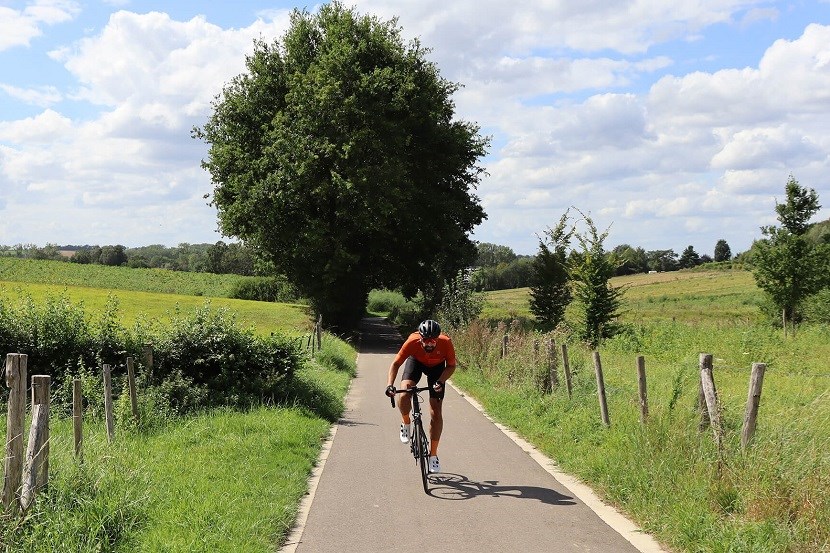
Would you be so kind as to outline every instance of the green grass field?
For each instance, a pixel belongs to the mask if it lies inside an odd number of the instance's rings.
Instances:
[[[241,279],[249,278],[236,275],[223,275],[174,271],[159,269],[134,269],[126,267],[113,267],[89,264],[77,264],[59,261],[23,259],[0,256],[0,281],[70,286],[89,287],[103,289],[124,290],[211,297],[229,297],[236,283]]]
[[[611,279],[611,286],[626,288],[621,314],[622,321],[650,320],[678,320],[689,323],[735,320],[754,323],[760,319],[760,312],[758,308],[759,292],[751,272],[736,270],[732,271],[682,271],[652,274],[641,274]],[[491,319],[532,318],[529,307],[530,288],[491,291],[485,294],[485,305],[482,318]]]
[[[549,395],[540,391],[548,361],[534,350],[534,342],[548,337],[509,327],[511,355],[501,360],[499,350],[504,329],[478,323],[453,335],[461,365],[453,381],[481,401],[493,417],[512,427],[570,472],[578,476],[673,551],[703,553],[826,553],[830,551],[830,335],[827,326],[803,326],[793,338],[763,323],[758,307],[759,293],[750,274],[741,270],[637,275],[612,281],[626,287],[623,318],[627,330],[600,346],[611,424],[607,429],[600,420],[591,352],[562,334],[553,335],[559,344],[568,342],[574,388],[570,398],[562,385]],[[216,411],[139,432],[119,423],[116,444],[107,445],[101,421],[89,421],[84,464],[79,466],[71,457],[69,420],[56,422],[52,484],[22,527],[7,519],[0,521],[0,546],[16,551],[274,551],[284,538],[306,486],[308,471],[331,420],[336,420],[351,377],[355,350],[332,337],[325,351],[300,374],[295,396],[281,408],[265,407],[246,413]],[[174,309],[193,309],[207,301],[235,312],[240,323],[264,333],[277,329],[290,334],[307,332],[310,325],[305,307],[159,292],[6,280],[0,284],[0,296],[66,294],[92,312],[103,308],[109,295],[117,296],[126,321],[142,317],[165,320]],[[725,431],[724,449],[717,451],[710,429],[699,430],[698,388],[700,352],[712,353]],[[768,363],[755,440],[743,451],[740,440],[751,363]],[[484,317],[530,319],[527,289],[488,293]],[[649,421],[645,426],[639,422],[635,356],[644,355],[648,374]],[[122,280],[138,287],[128,272]]]
[[[547,395],[539,387],[548,369],[546,357],[534,353],[533,341],[548,338],[517,329],[476,325],[453,336],[461,366],[453,381],[480,400],[492,416],[515,429],[571,473],[584,480],[673,551],[739,553],[830,552],[830,448],[830,330],[825,325],[801,326],[793,338],[763,322],[758,306],[760,296],[750,273],[741,270],[640,275],[616,279],[612,283],[627,286],[623,304],[626,330],[600,347],[611,425],[607,429],[601,422],[591,351],[562,334],[554,334],[558,344],[567,342],[574,379],[573,398],[569,398],[564,386]],[[698,408],[699,353],[711,353],[725,431],[724,448],[718,453],[711,429],[698,430],[701,417]],[[755,441],[744,451],[740,441],[752,362],[767,363]],[[487,314],[529,317],[527,289],[487,293]],[[648,379],[649,420],[645,426],[639,422],[636,356],[645,356]],[[503,333],[509,333],[511,355],[501,360],[499,350]],[[560,357],[558,374],[563,377]]]
[[[27,295],[39,302],[48,296],[65,295],[72,303],[82,304],[86,312],[93,313],[102,311],[111,295],[118,300],[122,326],[129,327],[139,319],[168,323],[177,308],[184,313],[190,312],[208,303],[214,308],[225,308],[236,315],[239,326],[254,328],[257,333],[262,334],[278,331],[288,334],[300,334],[308,332],[312,325],[308,306],[299,304],[270,303],[226,298],[115,289],[96,288],[84,286],[67,286],[56,284],[42,284],[0,281],[0,300],[6,298],[13,301]],[[144,271],[144,269],[131,269],[135,271]]]
[[[180,419],[167,419],[153,411],[157,423],[139,431],[130,421],[126,395],[116,401],[118,416],[115,443],[107,444],[103,420],[85,419],[83,465],[72,458],[72,420],[58,417],[52,425],[50,485],[23,519],[0,516],[0,550],[20,552],[66,551],[207,552],[225,551],[274,552],[291,527],[311,469],[332,421],[340,414],[357,355],[352,347],[327,333],[323,347],[297,375],[281,406],[263,406],[246,413],[220,410]],[[165,271],[86,266],[44,261],[7,264],[0,258],[0,302],[29,297],[39,303],[49,296],[65,296],[91,316],[99,314],[113,295],[118,299],[120,322],[125,327],[138,320],[168,322],[175,311],[193,311],[208,302],[215,308],[225,308],[235,315],[237,324],[264,335],[276,331],[289,335],[305,335],[312,326],[307,306],[236,300],[205,295],[206,289],[221,295],[238,278]],[[0,415],[0,427],[5,427],[5,410]],[[139,389],[139,402],[146,401]]]

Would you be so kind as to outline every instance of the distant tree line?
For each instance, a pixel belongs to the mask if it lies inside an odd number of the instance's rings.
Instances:
[[[622,244],[605,253],[613,269],[613,276],[619,276],[652,272],[667,272],[691,268],[708,263],[717,262],[727,262],[733,259],[731,249],[725,239],[719,239],[715,245],[713,257],[706,254],[699,254],[691,244],[679,255],[673,249],[647,251],[640,247],[634,247],[628,244]],[[516,255],[510,247],[483,242],[477,244],[478,254],[471,277],[472,286],[477,291],[487,291],[527,287],[531,286],[533,281],[532,267],[536,256]],[[569,255],[577,255],[572,251]]]
[[[196,244],[182,243],[174,247],[155,245],[128,248],[122,245],[63,245],[51,244],[41,247],[31,244],[19,244],[12,246],[0,246],[0,255],[22,258],[65,261],[82,264],[95,264],[111,266],[126,266],[134,268],[159,268],[178,271],[199,272],[222,274],[235,274],[247,276],[269,274],[269,268],[257,258],[252,250],[241,243],[227,243],[219,241],[213,244]]]
[[[67,245],[47,244],[42,247],[32,244],[0,245],[0,255],[22,258],[66,261],[74,263],[141,268],[159,268],[178,271],[236,274],[245,276],[273,274],[273,269],[243,244],[218,241],[213,244],[204,243],[196,244],[184,243],[171,247],[158,244],[131,248],[120,245]],[[536,255],[517,255],[510,247],[481,241],[477,246],[477,255],[470,274],[470,285],[477,292],[528,287],[532,285],[532,268]],[[715,246],[714,257],[698,254],[690,244],[679,257],[672,249],[648,251],[625,244],[617,246],[607,253],[613,264],[615,276],[627,275],[652,271],[665,272],[694,267],[709,262],[729,261],[732,257],[730,247],[722,238]],[[822,237],[830,240],[830,224]]]

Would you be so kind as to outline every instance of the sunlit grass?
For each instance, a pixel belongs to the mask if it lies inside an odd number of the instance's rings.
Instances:
[[[674,551],[739,553],[830,552],[830,385],[830,329],[822,325],[800,327],[794,337],[763,323],[757,303],[760,295],[750,273],[741,271],[667,273],[614,279],[614,285],[626,285],[624,332],[600,346],[611,426],[606,429],[601,421],[591,352],[562,333],[553,335],[558,344],[568,343],[574,381],[573,398],[569,398],[563,385],[551,395],[540,391],[547,368],[545,356],[534,353],[534,341],[548,338],[511,327],[474,326],[453,336],[461,366],[453,380],[481,401],[492,415],[525,436],[569,472],[580,477]],[[699,429],[701,417],[698,407],[699,353],[711,353],[725,433],[723,450],[718,453],[711,428]],[[767,363],[756,434],[748,449],[743,450],[740,441],[752,362]],[[639,420],[636,356],[645,356],[648,379],[649,421],[644,427]],[[515,313],[526,290],[488,293],[491,313]],[[499,352],[503,334],[509,334],[511,355],[502,360]]]
[[[235,315],[239,325],[245,328],[253,327],[258,334],[267,334],[273,331],[295,334],[307,332],[311,326],[309,309],[306,305],[262,302],[215,297],[211,298],[198,296],[109,289],[36,283],[5,282],[0,280],[0,297],[15,299],[28,294],[37,302],[41,302],[48,296],[64,295],[76,304],[82,303],[87,313],[102,313],[110,295],[117,298],[122,326],[129,327],[139,319],[155,320],[162,323],[169,323],[177,308],[186,314],[209,303],[213,308],[226,308]],[[144,269],[130,269],[137,272]]]
[[[107,443],[102,420],[85,419],[84,462],[80,465],[73,457],[71,420],[54,420],[51,433],[50,483],[23,519],[0,516],[0,549],[7,551],[154,552],[276,551],[292,524],[312,466],[332,422],[342,413],[346,391],[355,370],[355,348],[326,333],[322,347],[285,387],[280,406],[262,406],[247,412],[220,410],[181,419],[153,411],[153,425],[117,425],[115,442]],[[210,303],[213,308],[227,307],[239,326],[253,328],[260,334],[279,332],[289,335],[307,334],[311,324],[307,306],[236,300],[219,297],[130,290],[131,275],[144,269],[122,269],[110,288],[93,288],[94,277],[86,281],[76,273],[67,281],[84,281],[85,286],[60,284],[48,268],[34,272],[30,279],[44,278],[47,282],[21,282],[20,274],[0,284],[0,298],[13,299],[29,296],[39,303],[48,297],[65,296],[73,303],[82,304],[89,317],[99,316],[113,295],[118,299],[119,323],[126,327],[139,320],[166,324],[177,310],[182,314]],[[179,273],[186,283],[176,290],[201,292],[199,274]],[[80,266],[59,262],[53,270],[70,272]],[[5,427],[5,411],[0,414],[0,427]],[[0,264],[0,279],[8,276]],[[126,406],[123,396],[115,405]]]
[[[736,321],[743,322],[753,322],[759,320],[759,292],[751,272],[743,270],[722,271],[680,271],[664,273],[642,274],[611,278],[610,285],[625,288],[620,312],[622,321],[653,320],[680,320],[692,323],[708,321],[728,323]],[[503,320],[520,319],[531,320],[529,287],[486,292],[482,318]],[[567,313],[573,318],[574,306],[570,306]]]
[[[312,467],[332,421],[342,412],[344,397],[354,370],[354,350],[328,336],[330,357],[343,356],[337,363],[310,362],[299,374],[284,400],[285,407],[264,406],[245,412],[218,410],[183,419],[172,419],[154,430],[141,432],[117,425],[115,442],[108,444],[102,420],[85,420],[82,466],[73,457],[72,419],[55,420],[51,427],[50,484],[21,523],[10,519],[0,520],[0,548],[17,552],[65,551],[182,552],[274,552],[291,528]]]
[[[229,297],[236,283],[249,277],[227,274],[222,275],[207,273],[184,272],[161,269],[136,269],[125,267],[114,267],[91,264],[78,264],[61,261],[22,259],[0,256],[0,281],[50,284],[62,286],[78,286],[175,294],[217,297]]]

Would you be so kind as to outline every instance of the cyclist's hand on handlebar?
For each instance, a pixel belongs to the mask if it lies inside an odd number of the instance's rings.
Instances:
[[[386,396],[391,398],[395,396],[396,392],[396,388],[392,385],[388,385],[386,388],[385,393]]]
[[[444,386],[444,382],[439,380],[438,379],[433,386],[433,388],[435,391],[440,393],[443,390]]]

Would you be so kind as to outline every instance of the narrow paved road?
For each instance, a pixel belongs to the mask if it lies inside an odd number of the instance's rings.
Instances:
[[[339,422],[315,492],[304,522],[292,535],[282,551],[354,553],[404,551],[495,552],[499,551],[635,553],[639,550],[613,529],[455,390],[448,388],[445,400],[445,427],[439,455],[444,473],[430,476],[431,494],[423,493],[419,473],[408,447],[398,440],[399,415],[383,394],[388,368],[403,339],[381,319],[364,320],[357,375],[348,396],[347,409]]]

